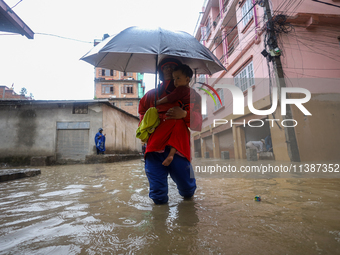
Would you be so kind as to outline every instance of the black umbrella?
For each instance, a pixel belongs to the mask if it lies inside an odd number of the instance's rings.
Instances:
[[[198,42],[196,38],[185,32],[178,31],[174,32],[160,28],[156,29],[145,29],[138,27],[131,27],[122,31],[118,34],[107,38],[82,57],[81,59],[95,66],[110,69],[127,72],[155,73],[155,67],[160,61],[166,57],[175,57],[183,63],[188,65],[199,74],[212,74],[218,71],[225,70],[223,66],[217,58],[204,46]]]
[[[147,29],[136,27],[130,27],[122,31],[118,34],[107,38],[97,45],[80,59],[83,60],[95,66],[125,72],[157,73],[157,67],[160,61],[167,57],[175,57],[183,63],[188,65],[198,74],[211,74],[225,69],[218,59],[204,46],[194,37],[185,32],[179,31],[171,31],[160,28],[154,29]],[[157,86],[157,74],[156,76],[155,86]]]

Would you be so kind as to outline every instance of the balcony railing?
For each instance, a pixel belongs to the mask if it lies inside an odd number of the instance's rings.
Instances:
[[[239,43],[239,38],[237,34],[232,40],[229,44],[228,42],[228,57],[230,57],[235,50]]]
[[[220,13],[219,13],[216,18],[213,22],[213,26],[215,29],[220,20]]]
[[[225,64],[226,60],[225,62],[226,58],[225,60],[226,55],[224,54],[225,55],[221,55],[223,56],[219,59],[222,64],[225,65],[226,63]]]

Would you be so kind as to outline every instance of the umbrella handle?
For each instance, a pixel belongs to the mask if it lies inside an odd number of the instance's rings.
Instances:
[[[155,101],[154,105],[156,108],[157,94],[158,94],[157,91],[157,74],[158,60],[158,53],[156,56],[155,74]]]
[[[197,72],[197,68],[195,68],[194,71],[195,72],[194,75],[194,84],[196,84],[196,78]]]

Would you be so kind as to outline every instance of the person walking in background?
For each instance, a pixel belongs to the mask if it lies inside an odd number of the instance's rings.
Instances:
[[[142,146],[142,153],[144,156],[146,149],[146,143],[143,143]]]
[[[266,149],[268,152],[273,152],[272,144],[271,135],[267,135],[269,136],[265,137],[265,141]]]
[[[264,139],[261,139],[261,141],[250,141],[246,144],[246,148],[255,149],[257,150],[257,153],[264,151],[265,141]]]
[[[105,135],[107,134],[102,134],[103,130],[102,128],[99,128],[98,131],[95,136],[95,143],[96,147],[97,155],[101,154],[105,154],[104,153],[106,149],[105,148],[105,138],[106,140]]]

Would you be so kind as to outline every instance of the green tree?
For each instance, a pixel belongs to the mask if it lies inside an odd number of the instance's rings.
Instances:
[[[26,88],[24,87],[22,87],[20,93],[20,95],[26,96],[27,92],[28,93]]]

